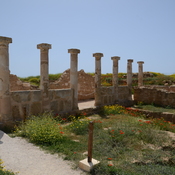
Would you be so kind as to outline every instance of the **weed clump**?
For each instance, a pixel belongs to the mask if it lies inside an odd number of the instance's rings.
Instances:
[[[33,116],[19,127],[16,128],[16,131],[15,131],[17,135],[29,138],[30,141],[37,144],[43,144],[50,145],[59,142],[63,139],[64,132],[62,131],[62,127],[60,127],[60,124],[53,118],[51,114],[45,114],[41,116]]]

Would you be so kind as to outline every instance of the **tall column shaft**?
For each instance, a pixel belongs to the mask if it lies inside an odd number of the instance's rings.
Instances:
[[[10,78],[9,61],[9,43],[12,43],[12,38],[5,37],[1,37],[0,35],[0,121],[5,122],[12,120],[11,105],[10,92],[10,88],[9,90],[10,85],[9,78]]]
[[[128,59],[127,68],[127,83],[129,90],[129,100],[132,100],[132,64],[133,60],[132,59]]]
[[[48,92],[49,82],[49,54],[48,56],[49,52],[49,49],[51,49],[51,45],[46,43],[41,43],[43,44],[38,44],[37,47],[37,49],[40,49],[40,89],[44,91],[46,93]]]
[[[93,57],[95,57],[95,106],[101,106],[102,103],[101,98],[101,57],[103,57],[103,54],[101,53],[95,53],[94,52]]]
[[[132,64],[133,60],[132,59],[128,59],[127,66],[127,83],[128,87],[130,87],[131,89],[132,85]]]
[[[80,52],[80,50],[78,49],[68,49],[68,53],[70,53],[70,88],[73,89],[74,93],[73,102],[73,110],[77,110],[78,108],[78,55]]]
[[[48,94],[49,90],[49,49],[51,49],[51,45],[46,43],[42,43],[37,45],[37,49],[40,49],[40,89],[42,93],[42,110],[43,112],[51,110],[50,109],[49,92]]]
[[[113,80],[114,94],[114,101],[115,103],[118,99],[118,62],[120,59],[120,57],[116,56],[115,57],[111,57],[111,58],[113,61],[113,77],[112,82]]]
[[[143,66],[144,62],[142,61],[137,62],[138,64],[138,84],[139,88],[141,86],[143,86]]]

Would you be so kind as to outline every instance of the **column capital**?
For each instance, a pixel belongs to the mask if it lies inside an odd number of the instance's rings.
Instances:
[[[51,44],[46,43],[42,43],[37,45],[37,49],[46,50],[51,49]]]
[[[118,56],[115,56],[111,57],[111,60],[120,60],[120,57]]]
[[[12,38],[0,36],[0,44],[7,44],[12,43]]]
[[[133,59],[129,59],[126,61],[130,62],[133,62]]]
[[[136,63],[140,64],[144,64],[144,62],[143,61],[139,61]]]
[[[78,49],[68,49],[68,53],[73,54],[79,54],[80,52],[80,50]]]
[[[103,53],[95,53],[94,52],[93,57],[101,57],[99,58],[103,57]]]

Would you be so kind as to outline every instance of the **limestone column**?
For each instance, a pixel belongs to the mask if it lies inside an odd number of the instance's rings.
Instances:
[[[74,93],[73,100],[73,110],[77,110],[78,108],[78,55],[80,52],[80,50],[78,49],[68,49],[68,53],[70,53],[70,88],[73,89]]]
[[[132,88],[132,64],[133,60],[132,59],[128,59],[127,68],[127,83],[128,87]]]
[[[131,100],[132,100],[132,64],[133,60],[132,59],[128,59],[127,68],[127,83],[129,91],[129,95],[128,99]]]
[[[42,112],[48,111],[50,110],[50,106],[49,95],[48,96],[49,92],[49,58],[48,53],[49,55],[49,49],[51,49],[51,45],[46,43],[42,43],[37,45],[37,49],[40,49],[40,88],[42,95]]]
[[[120,59],[120,57],[116,56],[112,57],[111,56],[111,60],[113,60],[113,78],[112,82],[113,80],[114,94],[115,94],[114,97],[114,104],[118,99],[118,62]]]
[[[101,53],[95,53],[94,52],[93,57],[95,57],[95,106],[101,106],[102,102],[101,99],[102,101],[101,96],[101,57],[103,57],[103,54]]]
[[[143,66],[144,62],[143,61],[139,61],[137,62],[138,64],[138,71],[139,69],[138,74],[138,84],[139,88],[141,86],[143,86]]]
[[[1,122],[6,125],[7,123],[7,125],[12,122],[12,114],[10,92],[10,88],[9,90],[10,85],[9,78],[10,78],[9,61],[9,43],[12,43],[12,38],[4,37],[0,36],[0,122]]]
[[[43,90],[44,92],[44,93],[48,94],[49,80],[49,70],[48,65],[49,67],[48,63],[49,65],[49,59],[48,52],[49,54],[49,49],[51,49],[51,45],[46,43],[41,43],[43,44],[38,44],[37,47],[37,49],[40,49],[40,90]]]

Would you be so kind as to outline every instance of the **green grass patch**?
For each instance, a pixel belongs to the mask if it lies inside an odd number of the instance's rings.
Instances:
[[[139,104],[135,105],[135,107],[140,109],[147,110],[155,112],[164,112],[175,113],[175,109],[171,108],[167,106],[166,108],[153,105],[145,105],[140,102]]]
[[[116,105],[112,106],[106,106],[102,108],[102,115],[93,115],[88,117],[82,116],[69,116],[61,120],[57,118],[54,119],[49,113],[39,117],[34,117],[28,120],[16,129],[16,135],[27,137],[31,141],[37,144],[53,153],[61,153],[65,159],[75,161],[76,165],[77,165],[79,161],[87,157],[88,133],[88,127],[89,121],[93,121],[94,125],[93,150],[93,157],[101,162],[97,167],[96,165],[90,174],[97,175],[140,175],[147,174],[156,175],[173,174],[175,171],[175,151],[174,147],[175,141],[174,137],[175,129],[175,125],[169,122],[166,122],[161,119],[146,119],[142,114],[137,111],[133,111],[128,108]]]

